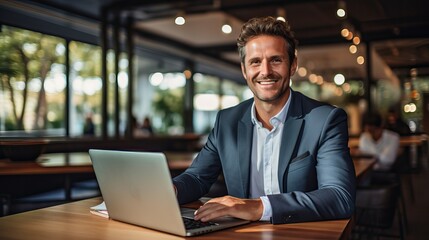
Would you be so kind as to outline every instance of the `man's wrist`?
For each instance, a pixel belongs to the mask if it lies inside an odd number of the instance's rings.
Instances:
[[[262,202],[263,208],[262,217],[261,215],[260,221],[270,221],[270,219],[272,216],[272,210],[271,205],[267,196],[261,196],[260,198]]]

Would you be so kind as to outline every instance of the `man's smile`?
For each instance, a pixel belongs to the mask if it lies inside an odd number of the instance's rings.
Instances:
[[[277,79],[269,79],[265,80],[256,80],[255,82],[262,85],[267,85],[274,84],[280,80]]]

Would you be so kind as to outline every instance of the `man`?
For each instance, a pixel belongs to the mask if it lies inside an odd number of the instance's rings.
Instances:
[[[347,115],[343,110],[318,102],[290,89],[290,77],[295,73],[297,66],[297,59],[295,55],[295,40],[288,24],[270,17],[252,19],[245,24],[237,41],[241,62],[242,73],[254,95],[253,99],[248,100],[234,107],[220,111],[217,116],[215,125],[209,136],[206,144],[188,169],[182,174],[173,179],[180,204],[196,200],[206,194],[222,171],[229,195],[212,199],[196,211],[195,220],[208,221],[214,218],[227,215],[248,220],[271,220],[273,224],[343,218],[349,218],[354,211],[355,191],[355,174],[348,147]]]
[[[399,148],[399,143],[400,139],[399,134],[392,131],[388,130],[383,127],[382,117],[378,114],[372,114],[364,117],[364,131],[361,135],[359,141],[359,151],[363,153],[370,154],[374,155],[377,159],[377,161],[373,168],[376,170],[385,171],[391,171],[396,160]]]

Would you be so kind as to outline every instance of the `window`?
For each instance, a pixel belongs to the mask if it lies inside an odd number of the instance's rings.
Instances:
[[[64,109],[66,81],[65,70],[65,52],[66,48],[64,40],[59,38],[30,31],[6,26],[2,26],[2,30],[0,33],[0,101],[1,105],[0,116],[0,130],[4,136],[60,136],[65,135],[65,113]]]
[[[215,76],[205,74],[197,73],[194,76],[195,87],[194,106],[194,129],[196,133],[209,133],[214,124],[218,110],[234,106],[242,101],[254,96],[253,95],[246,85],[241,85],[230,80],[222,79]]]
[[[70,50],[70,80],[72,88],[70,114],[70,136],[82,136],[80,135],[95,136],[100,135],[101,115],[102,86],[101,71],[101,47],[74,41],[72,41],[69,46]]]

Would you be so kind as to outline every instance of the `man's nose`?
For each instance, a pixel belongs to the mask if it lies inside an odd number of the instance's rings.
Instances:
[[[269,61],[262,61],[261,65],[260,74],[264,76],[265,77],[269,76],[272,73],[272,69],[270,64]]]

